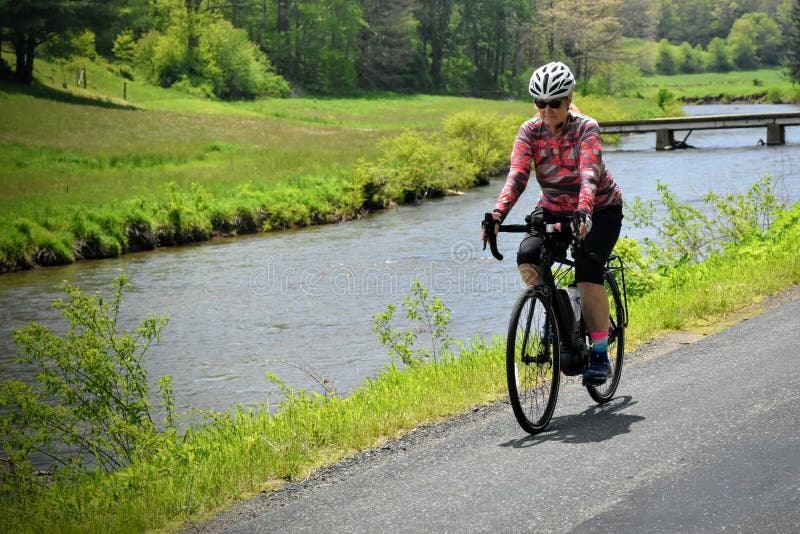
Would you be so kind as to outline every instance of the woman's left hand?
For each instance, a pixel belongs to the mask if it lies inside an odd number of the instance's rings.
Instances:
[[[577,234],[579,239],[582,241],[591,230],[592,224],[591,216],[589,214],[582,212],[575,212],[575,218],[573,224],[573,231],[576,231],[575,226],[577,223]]]

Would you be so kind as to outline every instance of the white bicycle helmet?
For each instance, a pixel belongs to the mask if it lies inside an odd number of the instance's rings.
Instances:
[[[548,100],[567,96],[571,93],[575,86],[575,79],[570,69],[564,64],[560,62],[551,62],[533,71],[529,85],[529,93],[536,99]]]

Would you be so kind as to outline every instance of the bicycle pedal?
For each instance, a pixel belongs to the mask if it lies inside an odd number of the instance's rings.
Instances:
[[[603,385],[607,380],[607,378],[589,378],[583,377],[582,384],[583,386],[587,386],[596,387]]]

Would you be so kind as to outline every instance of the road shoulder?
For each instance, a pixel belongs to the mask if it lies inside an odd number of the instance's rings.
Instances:
[[[207,521],[196,524],[185,523],[180,531],[210,533],[221,532],[228,528],[281,508],[316,492],[405,456],[409,451],[430,446],[482,423],[487,418],[509,411],[507,398],[490,405],[476,407],[453,418],[416,428],[395,439],[390,440],[377,447],[358,452],[331,465],[318,469],[306,480],[289,482],[277,490],[264,492],[256,497],[235,503],[230,509],[220,512]],[[626,355],[627,365],[636,365],[667,354],[683,346],[694,343],[710,334],[755,317],[786,302],[800,299],[800,283],[729,315],[722,320],[701,327],[694,331],[673,332],[642,344],[633,352]]]

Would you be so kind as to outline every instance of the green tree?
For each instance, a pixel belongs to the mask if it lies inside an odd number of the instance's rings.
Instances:
[[[699,44],[705,46],[714,37],[726,35],[730,24],[728,24],[721,30],[714,25],[716,9],[720,3],[729,3],[725,0],[721,2],[714,0],[659,0],[659,13],[657,27],[657,39],[667,39],[672,42],[689,42],[693,47]]]
[[[429,62],[429,74],[434,90],[440,91],[443,87],[442,69],[448,48],[453,48],[451,42],[451,22],[454,0],[433,0],[420,3],[416,15],[419,21],[419,34],[422,48]]]
[[[795,83],[800,83],[800,0],[795,0],[791,13],[791,21],[790,30],[786,40],[787,47],[786,60],[786,68],[789,78]]]
[[[704,57],[704,53],[702,49],[699,45],[693,48],[689,43],[684,41],[679,48],[679,53],[680,57],[679,62],[679,68],[681,72],[688,73],[698,73],[703,71],[705,64]]]
[[[125,30],[130,30],[136,38],[152,28],[152,6],[153,0],[108,0],[104,3],[108,6],[106,16],[96,17],[90,21],[89,28],[96,34],[96,49],[99,54],[107,57],[113,55],[113,49],[117,36]]]
[[[427,78],[423,73],[423,79],[419,77],[420,72],[415,69],[417,59],[422,57],[417,45],[416,22],[413,10],[414,2],[407,0],[385,2],[381,0],[362,0],[364,24],[360,30],[360,54],[358,64],[359,86],[368,89],[403,91],[427,87]]]
[[[612,15],[618,11],[620,0],[601,0],[597,1],[587,0],[574,1],[554,0],[542,11],[541,30],[547,34],[548,50],[551,60],[561,57],[569,63],[576,76],[585,86],[593,71],[601,64],[612,63],[623,59],[616,45],[620,40],[622,27],[618,19]]]
[[[472,91],[497,91],[501,84],[500,79],[507,66],[511,65],[511,47],[514,40],[516,26],[519,22],[515,12],[513,3],[500,0],[461,0],[458,5],[459,21],[456,31],[458,46],[475,68],[468,85]]]
[[[716,2],[713,11],[713,21],[711,24],[715,37],[726,37],[736,20],[746,13],[760,10],[758,4],[761,3],[768,3],[761,0],[726,0]]]
[[[238,98],[251,98],[259,95],[288,96],[289,86],[284,80],[271,72],[271,66],[267,57],[249,40],[245,31],[233,27],[227,20],[217,19],[202,26],[198,33],[199,38],[197,56],[199,74],[204,81],[211,84],[215,95],[223,99]]]
[[[131,64],[135,59],[136,43],[133,31],[129,29],[125,29],[115,39],[112,49],[113,55],[120,60]]]
[[[674,74],[678,71],[678,66],[674,48],[667,39],[663,39],[659,42],[658,55],[656,62],[656,67],[659,73],[664,74]]]
[[[627,37],[649,40],[654,40],[656,35],[656,23],[658,16],[658,4],[650,0],[622,0],[616,12],[616,16],[621,25],[621,34]]]
[[[677,4],[675,0],[658,0],[658,10],[656,28],[656,39],[662,40],[665,39],[678,41],[677,37],[680,33],[679,29],[681,24],[679,17]]]
[[[758,61],[754,44],[748,36],[744,35],[740,35],[730,40],[729,48],[730,46],[732,61],[738,69],[746,70],[753,69],[758,67]]]
[[[749,13],[744,15],[735,22],[728,36],[728,41],[734,49],[734,59],[741,68],[747,68],[764,65],[778,65],[782,58],[783,40],[780,29],[775,21],[765,13]],[[746,67],[742,65],[750,65]]]
[[[166,8],[166,21],[158,26],[165,28],[164,33],[154,30],[144,35],[137,43],[136,64],[151,82],[167,87],[178,85],[186,89],[192,89],[221,98],[250,98],[258,95],[287,96],[289,91],[287,82],[274,73],[267,57],[248,39],[245,31],[235,28],[218,13],[187,10],[181,0],[162,3]]]
[[[714,72],[726,72],[730,71],[732,66],[730,56],[726,42],[722,38],[716,37],[709,43],[707,53],[707,70]]]
[[[77,35],[89,27],[91,21],[104,17],[108,12],[108,4],[98,0],[0,0],[0,36],[12,43],[16,56],[14,81],[24,84],[30,84],[33,80],[34,60],[39,46],[60,36],[68,39],[70,33]]]
[[[287,0],[270,0],[261,11],[261,15],[270,23],[261,44],[275,65],[278,72],[293,82],[299,88],[318,93],[349,91],[355,88],[357,83],[357,71],[355,66],[359,57],[360,33],[364,20],[360,3],[355,0],[313,0],[302,2]]]

